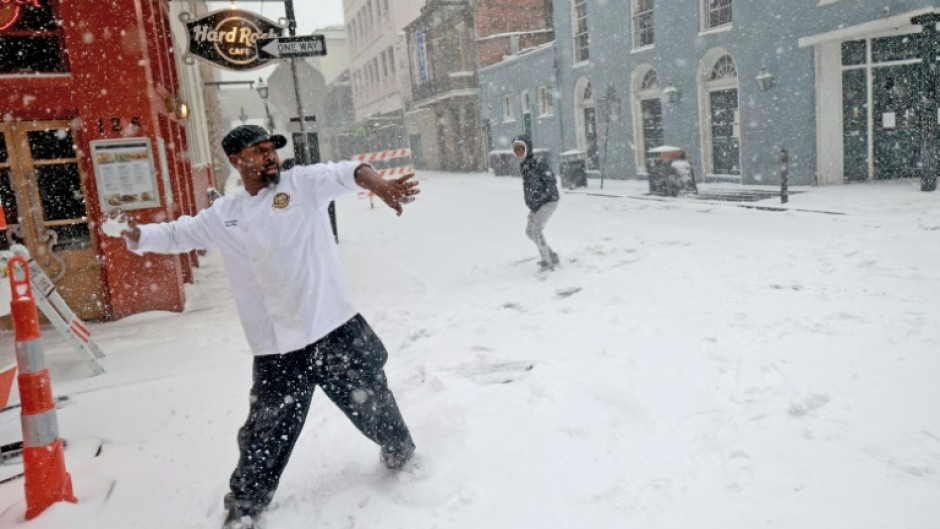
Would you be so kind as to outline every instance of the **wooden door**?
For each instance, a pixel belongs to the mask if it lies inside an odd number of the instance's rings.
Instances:
[[[85,199],[87,192],[77,153],[74,131],[68,121],[0,123],[0,198],[9,226],[5,243],[23,243],[56,285],[57,291],[79,317],[88,320],[106,318],[108,304],[97,256],[97,236],[89,226],[90,215]]]

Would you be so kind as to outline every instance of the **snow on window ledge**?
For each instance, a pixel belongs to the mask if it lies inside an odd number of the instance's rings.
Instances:
[[[721,33],[728,32],[733,29],[733,24],[728,23],[724,25],[706,29],[700,32],[699,35],[700,37],[705,36]]]
[[[655,49],[655,44],[650,44],[652,45],[647,45],[634,48],[631,51],[631,53],[638,53],[647,51]]]
[[[819,2],[816,6],[824,6],[833,4],[843,1],[841,0],[819,0]]]

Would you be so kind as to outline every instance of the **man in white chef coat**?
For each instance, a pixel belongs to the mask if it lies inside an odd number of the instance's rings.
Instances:
[[[224,504],[228,510],[225,529],[248,529],[256,527],[258,516],[270,502],[304,423],[315,387],[319,386],[363,434],[380,446],[380,459],[388,469],[399,470],[411,457],[416,448],[387,383],[383,367],[388,356],[384,346],[350,300],[327,210],[331,201],[345,193],[368,189],[399,214],[420,191],[413,174],[385,181],[370,165],[356,162],[314,164],[281,171],[277,151],[287,140],[256,125],[241,125],[228,133],[221,144],[243,181],[243,189],[217,199],[194,217],[183,216],[172,222],[137,225],[130,219],[123,235],[131,252],[174,254],[213,247],[218,249],[224,262],[244,332],[255,356],[249,415],[238,435],[240,455]]]

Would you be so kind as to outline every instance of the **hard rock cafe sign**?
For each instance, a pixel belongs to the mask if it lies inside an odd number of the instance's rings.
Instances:
[[[18,22],[24,6],[39,9],[43,8],[39,0],[0,0],[0,31],[6,30]]]
[[[189,35],[189,55],[222,67],[234,70],[247,70],[259,67],[267,63],[268,59],[259,57],[257,41],[262,38],[275,38],[281,36],[284,28],[276,23],[259,15],[235,8],[210,13],[198,19],[191,19],[190,13],[182,13],[179,18],[186,25]],[[190,62],[192,58],[186,57]]]

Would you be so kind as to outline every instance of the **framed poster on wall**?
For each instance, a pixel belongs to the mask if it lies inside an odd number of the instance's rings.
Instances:
[[[91,141],[90,145],[101,210],[107,212],[114,209],[131,210],[158,207],[160,203],[156,172],[150,138],[125,138],[123,139],[99,140]]]

